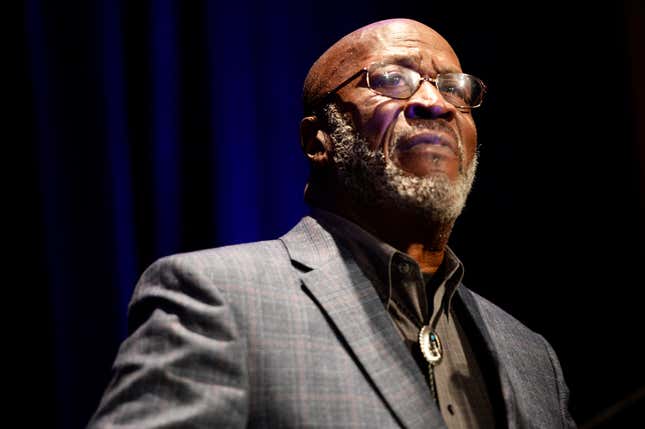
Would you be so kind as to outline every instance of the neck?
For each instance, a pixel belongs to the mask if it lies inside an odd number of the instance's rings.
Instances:
[[[409,216],[399,213],[383,216],[380,212],[378,218],[363,217],[363,221],[358,219],[354,221],[384,241],[413,258],[419,265],[422,272],[432,274],[437,271],[443,260],[453,223],[445,224],[432,223],[420,216]]]
[[[331,206],[323,207],[340,215],[352,221],[385,242],[413,258],[419,265],[423,273],[433,274],[437,271],[443,260],[448,241],[454,222],[442,223],[433,222],[417,214],[403,213],[395,209],[380,209],[357,207],[351,204],[334,204]]]
[[[411,243],[408,247],[406,253],[412,257],[419,265],[423,273],[433,274],[437,271],[443,260],[445,252],[445,246],[439,250],[427,247],[424,243]]]

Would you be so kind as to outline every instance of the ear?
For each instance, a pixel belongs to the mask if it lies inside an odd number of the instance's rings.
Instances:
[[[329,162],[330,158],[331,141],[327,133],[322,130],[322,126],[319,120],[316,116],[308,116],[302,119],[300,126],[301,147],[303,151],[312,164],[319,166],[324,166]]]

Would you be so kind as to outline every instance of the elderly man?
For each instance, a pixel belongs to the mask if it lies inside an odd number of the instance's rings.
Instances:
[[[568,392],[555,353],[543,338],[461,284],[462,264],[446,245],[454,223],[463,208],[477,166],[477,133],[471,110],[480,104],[486,88],[480,79],[462,72],[457,56],[439,33],[412,20],[387,20],[361,28],[338,41],[315,62],[304,82],[305,117],[301,123],[302,146],[312,168],[305,194],[313,212],[279,240],[240,245],[172,256],[156,262],[144,273],[133,296],[130,312],[131,334],[123,343],[115,363],[114,377],[91,423],[90,427],[268,427],[465,428],[518,427],[554,428],[575,426],[568,413]]]

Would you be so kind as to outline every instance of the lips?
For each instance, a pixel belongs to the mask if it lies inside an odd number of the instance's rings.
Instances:
[[[410,127],[399,131],[394,139],[390,140],[393,144],[388,152],[390,159],[396,167],[413,176],[424,177],[444,175],[453,180],[458,179],[463,162],[463,151],[459,137],[456,131],[450,124],[435,120],[436,121],[420,121],[415,123]]]
[[[457,139],[451,135],[452,133],[442,130],[425,130],[410,137],[400,138],[395,147],[395,150],[400,151],[413,151],[434,150],[450,150],[454,156],[458,156],[459,151],[458,150]]]

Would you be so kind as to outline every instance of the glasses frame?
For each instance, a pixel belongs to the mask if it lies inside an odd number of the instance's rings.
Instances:
[[[386,63],[381,63],[375,62],[361,69],[349,77],[334,88],[326,93],[316,104],[319,105],[325,102],[330,97],[345,86],[362,74],[367,72],[367,78],[366,80],[368,88],[375,93],[381,95],[394,99],[400,99],[402,100],[411,98],[422,85],[423,81],[427,81],[432,84],[438,89],[437,81],[442,74],[439,74],[434,78],[427,76],[422,76],[419,72],[419,83],[416,89],[407,97],[395,97],[383,94],[371,88],[369,76],[369,69],[376,64],[382,64],[386,65]],[[482,92],[479,104],[472,106],[461,106],[448,102],[459,109],[464,109],[468,110],[480,107],[483,102],[483,97],[487,90],[485,83],[480,79],[475,76],[464,73],[445,73],[448,74],[465,75],[475,79],[482,86]],[[410,67],[400,66],[403,67],[408,68]]]

